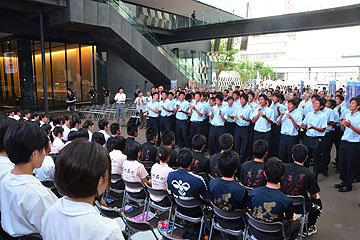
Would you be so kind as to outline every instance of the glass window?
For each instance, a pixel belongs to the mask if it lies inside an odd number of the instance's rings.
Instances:
[[[65,47],[64,43],[51,43],[52,68],[53,82],[54,99],[54,103],[56,106],[65,105],[65,101],[67,96],[66,73],[65,52]]]

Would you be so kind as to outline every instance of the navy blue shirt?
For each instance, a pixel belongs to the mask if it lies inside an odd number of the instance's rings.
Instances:
[[[68,101],[72,101],[76,99],[75,95],[73,94],[75,93],[71,93],[70,96],[68,93]],[[69,103],[69,105],[75,105],[75,102],[71,102],[73,103]]]

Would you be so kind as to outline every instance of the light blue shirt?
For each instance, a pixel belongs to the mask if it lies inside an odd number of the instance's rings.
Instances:
[[[342,114],[346,109],[346,107],[342,107],[341,104],[337,106],[332,110],[333,112],[334,117],[334,121],[338,127],[339,125],[340,127],[340,117]],[[339,112],[338,110],[340,107],[340,114],[339,116]]]
[[[322,111],[320,111],[317,113],[316,113],[313,111],[308,113],[302,123],[303,123],[308,127],[311,125],[318,128],[326,128],[327,126],[327,118],[326,114]],[[314,137],[325,136],[325,130],[324,132],[320,132],[313,129],[311,129],[306,131],[306,135],[310,137]]]
[[[332,109],[325,107],[323,110],[323,111],[326,115],[327,117],[327,121],[334,122],[334,114],[332,110]],[[326,134],[328,132],[334,131],[336,129],[331,125],[327,124],[326,130]]]
[[[340,119],[346,118],[344,117],[349,113],[350,113],[352,112],[348,109],[344,109],[344,110],[341,114]]]
[[[231,122],[235,123],[235,120],[234,119],[229,117],[230,116],[235,116],[236,114],[236,109],[240,106],[236,105],[235,104],[234,102],[232,106],[227,105],[228,111],[228,115],[227,122]]]
[[[278,111],[277,110],[277,106],[279,106],[279,109],[280,113],[287,111],[287,107],[282,104],[280,104],[279,102],[275,104],[273,102],[270,107],[274,112],[274,119],[278,119],[279,115]]]
[[[243,120],[243,119],[239,117],[242,116],[245,118],[250,119],[250,116],[252,111],[251,107],[247,104],[243,107],[241,104],[236,107],[236,112],[235,112],[237,119],[237,125],[241,127],[245,126],[249,126],[250,124],[250,122]]]
[[[259,117],[255,123],[254,126],[254,130],[260,132],[269,132],[271,129],[271,125],[264,117],[260,116]],[[262,114],[265,114],[270,120],[274,122],[274,112],[271,108],[267,107],[264,107],[262,110]],[[251,119],[255,118],[258,114],[258,112],[261,107],[257,107],[259,108],[254,109],[251,115]]]
[[[240,101],[240,97],[238,100],[234,101],[234,106],[236,104],[237,105],[241,105]]]
[[[312,104],[308,106],[304,109],[303,114],[306,115],[311,112],[314,112],[313,104]]]
[[[208,113],[209,114],[210,114],[210,110],[211,106],[210,106],[209,102],[203,101],[205,102],[202,102],[204,106],[204,112],[207,111]],[[205,114],[204,113],[203,118],[205,120],[207,118]]]
[[[154,112],[149,109],[150,108],[155,111],[156,111],[156,109],[157,107],[160,111],[160,106],[159,102],[155,101],[151,101],[153,102],[148,102],[146,106],[147,106],[146,110],[148,113],[148,117],[155,117],[155,118],[159,116],[160,115]]]
[[[188,101],[184,100],[182,102],[178,102],[176,103],[180,105],[179,106],[178,110],[176,114],[176,119],[181,120],[186,120],[188,119],[188,115],[182,112],[180,112],[180,110],[188,112],[188,108],[190,107],[190,103]]]
[[[228,108],[226,106],[222,105],[220,107],[217,105],[216,105],[213,107],[212,108],[214,112],[213,119],[210,119],[210,124],[214,126],[224,126],[224,122],[225,123],[222,119],[219,114],[220,109],[221,110],[221,114],[226,120],[227,118]],[[211,112],[210,110],[210,114],[211,116]]]
[[[198,113],[193,109],[192,108],[192,113],[190,119],[191,122],[201,122],[205,119],[203,117],[205,114],[205,105],[199,101],[197,104],[196,102],[190,105],[194,105],[196,109],[197,110],[202,114],[201,118]]]
[[[345,126],[344,125],[345,130],[343,135],[341,139],[342,140],[350,142],[360,142],[360,134],[358,134],[350,128]],[[360,112],[358,111],[354,114],[350,113],[352,112],[346,114],[345,118],[346,120],[351,122],[351,126],[352,124],[355,128],[360,129]]]
[[[291,112],[287,111],[285,111],[285,115],[282,117],[281,122],[281,134],[292,136],[297,136],[298,134],[298,129],[294,127],[294,126],[291,120],[287,117],[286,118],[286,114],[290,114],[296,123],[300,126],[302,121],[302,113],[301,113],[295,109]]]
[[[163,105],[164,107],[165,108],[169,110],[173,110],[173,105],[172,101],[171,101],[168,99],[164,100],[166,101],[161,100],[159,104],[160,106],[159,108],[161,112],[160,115],[160,116],[164,117],[171,116],[171,112],[169,112],[162,108]]]

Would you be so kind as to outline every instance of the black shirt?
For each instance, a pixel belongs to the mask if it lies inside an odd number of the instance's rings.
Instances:
[[[109,95],[109,92],[106,88],[105,90],[103,90],[105,98],[106,97],[110,96]]]
[[[130,143],[135,142],[139,144],[140,145],[135,139],[136,138],[130,137],[129,137],[126,139],[125,146],[129,144]]]
[[[294,163],[290,163],[286,164],[284,177],[281,184],[281,191],[287,195],[295,196],[300,195],[304,196],[305,200],[309,201],[308,193],[312,195],[321,191],[315,177],[314,173],[305,167]]]
[[[68,101],[72,101],[77,99],[76,98],[73,92],[72,94],[71,92],[70,96],[68,93]],[[73,103],[69,103],[69,105],[75,105],[75,102],[71,102]]]
[[[194,162],[192,166],[191,167],[191,171],[195,173],[200,173],[202,172],[208,174],[210,173],[210,166],[209,159],[205,157],[202,153],[193,151],[194,158]]]
[[[147,142],[141,145],[141,151],[140,160],[143,161],[150,161],[154,163],[156,162],[157,150],[154,143],[148,142]]]
[[[171,149],[171,155],[170,160],[168,165],[170,166],[168,167],[174,168],[178,168],[179,166],[177,160],[177,151],[173,149]]]
[[[95,90],[91,90],[90,89],[89,94],[91,98],[95,98],[97,94],[97,91]]]
[[[249,161],[242,164],[240,172],[240,179],[241,181],[244,185],[249,187],[254,188],[267,185],[266,184],[266,179],[264,175],[264,164],[263,162]]]
[[[216,178],[220,178],[222,176],[221,173],[221,172],[218,166],[218,161],[220,157],[220,153],[219,153],[217,154],[216,154],[212,156],[211,156],[209,161],[210,163],[210,167],[211,175]]]

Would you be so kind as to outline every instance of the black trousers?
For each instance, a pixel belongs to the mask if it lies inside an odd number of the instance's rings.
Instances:
[[[249,134],[249,126],[241,126],[241,127],[237,125],[235,128],[234,137],[234,150],[238,153],[239,153],[240,158],[240,162],[243,163],[247,161],[248,155],[247,150]]]
[[[159,117],[149,117],[148,122],[147,120],[148,126],[148,127],[152,127],[157,129],[158,133],[158,138],[156,143],[158,146],[161,142],[160,131],[159,121]]]
[[[171,121],[171,117],[170,116],[166,117],[162,117],[160,116],[159,118],[160,132],[163,133],[166,131],[170,131],[172,130],[171,125],[172,125]]]
[[[338,165],[339,151],[340,147],[341,139],[343,135],[343,131],[341,131],[340,126],[336,126],[335,128],[334,135],[334,142],[336,149],[336,157],[335,159],[337,166],[338,169]]]
[[[345,187],[351,188],[352,186],[353,181],[356,176],[358,172],[359,165],[360,146],[360,142],[350,142],[342,140],[340,145],[339,154],[339,158],[338,160],[339,164],[340,178],[343,183]]]
[[[254,140],[253,142],[254,129],[254,125],[251,121],[249,127],[248,131],[249,129],[248,141],[247,156],[250,158],[252,158],[253,154],[253,149],[252,151],[253,144]],[[248,160],[250,160],[249,158]]]
[[[322,137],[311,137],[305,136],[303,142],[304,145],[308,148],[309,152],[309,158],[307,159],[311,159],[311,155],[314,160],[314,168],[313,170],[315,175],[317,176],[320,171],[321,165],[322,167],[321,151]],[[309,161],[306,161],[305,164],[306,167],[310,166],[309,165]]]
[[[262,139],[267,141],[269,145],[269,149],[270,151],[271,135],[271,131],[267,132],[262,132],[254,131],[253,140],[254,143],[257,140]]]
[[[334,131],[332,131],[326,133],[322,140],[321,148],[322,160],[322,164],[320,168],[320,172],[328,171],[328,166],[330,162],[331,158],[331,151],[334,139]]]
[[[191,138],[197,134],[202,134],[203,136],[205,131],[204,129],[204,125],[202,121],[200,122],[190,122],[190,132]]]
[[[210,126],[209,119],[209,118],[207,118],[203,120],[203,122],[204,136],[205,136],[207,140],[206,142],[205,151],[207,151],[208,147],[209,131]]]
[[[188,132],[189,124],[187,120],[180,120],[176,119],[176,137],[178,142],[179,148],[181,148],[185,147],[189,148],[191,147],[190,145]]]
[[[226,122],[225,125],[225,132],[231,134],[234,138],[234,135],[235,129],[237,125],[235,122]]]
[[[299,137],[297,136],[293,136],[281,134],[280,136],[279,145],[279,154],[277,155],[279,159],[280,159],[285,163],[291,163],[293,162],[292,155],[292,150],[293,146],[297,144],[299,141]]]
[[[272,150],[272,155],[270,156],[279,156],[279,151],[280,135],[281,126],[276,126],[278,125],[274,123],[271,127],[271,144],[270,142],[269,146]]]
[[[209,154],[212,155],[220,152],[219,142],[219,138],[225,131],[225,130],[224,126],[221,126],[217,127],[212,125],[210,126],[209,135]]]
[[[284,220],[283,222],[285,234],[288,238],[289,236],[289,240],[295,240],[298,234],[301,224],[299,220],[293,221]],[[265,240],[276,240],[283,239],[282,235],[280,232],[272,233],[265,233],[257,230],[257,229],[250,227],[250,231],[252,235],[253,235],[258,239]]]

